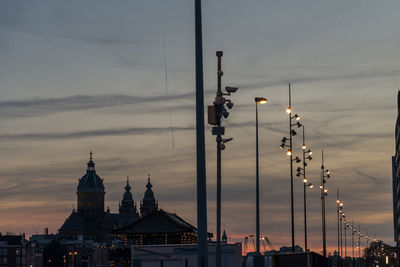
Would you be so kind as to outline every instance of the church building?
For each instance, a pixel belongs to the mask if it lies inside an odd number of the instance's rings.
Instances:
[[[64,223],[59,230],[59,236],[67,238],[83,238],[101,242],[105,242],[113,238],[119,238],[123,239],[126,245],[131,244],[141,245],[152,244],[189,244],[197,242],[197,229],[173,213],[168,212],[158,208],[158,202],[155,198],[149,175],[144,196],[140,204],[140,216],[137,210],[137,206],[133,198],[131,191],[131,187],[127,178],[124,194],[119,205],[119,214],[110,213],[110,210],[104,211],[104,203],[105,189],[102,178],[97,175],[92,157],[92,153],[90,153],[90,159],[87,165],[87,169],[86,174],[81,177],[77,188],[77,197],[78,207],[77,211],[74,210]]]

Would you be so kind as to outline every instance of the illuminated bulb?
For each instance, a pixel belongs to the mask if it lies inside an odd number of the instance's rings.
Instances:
[[[324,192],[327,193],[329,191],[326,189],[324,189]]]
[[[308,181],[307,178],[304,178],[303,181],[305,183],[309,182]]]
[[[310,184],[310,187],[311,189],[315,187],[314,186],[313,184]]]
[[[341,208],[343,205],[343,203],[340,203]]]
[[[323,188],[321,184],[320,187],[321,190]]]
[[[340,200],[335,201],[338,203],[340,203]]]
[[[290,149],[287,151],[287,155],[290,156],[292,155],[292,151]]]
[[[292,111],[291,107],[289,107],[286,109],[286,113],[290,114]]]
[[[302,146],[303,151],[304,150],[306,149],[306,145],[304,143]]]

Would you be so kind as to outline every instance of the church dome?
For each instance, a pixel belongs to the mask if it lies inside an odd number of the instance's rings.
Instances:
[[[88,168],[86,174],[79,179],[78,192],[104,192],[104,190],[103,179],[102,179],[96,174],[95,169],[95,164],[92,159],[92,151],[90,154],[90,160],[87,164]]]

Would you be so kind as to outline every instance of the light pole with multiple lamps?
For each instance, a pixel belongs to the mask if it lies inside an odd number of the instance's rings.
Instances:
[[[216,266],[221,267],[221,151],[225,149],[225,144],[234,138],[223,139],[222,136],[225,132],[225,128],[221,125],[223,118],[227,118],[229,116],[229,112],[225,109],[225,104],[228,109],[230,109],[234,106],[230,99],[225,99],[224,96],[228,96],[232,93],[236,92],[238,88],[234,87],[226,87],[225,89],[227,93],[223,93],[221,87],[221,79],[223,75],[223,72],[221,68],[221,59],[223,55],[223,51],[217,51],[216,55],[218,59],[217,82],[217,91],[216,96],[214,102],[212,106],[208,106],[208,123],[214,126],[212,129],[212,135],[216,135],[217,149],[217,200],[216,219],[217,223],[216,230],[217,239],[216,248]]]
[[[258,131],[258,104],[264,104],[268,102],[267,98],[261,97],[255,97],[256,111],[256,251],[258,256],[260,253],[260,227],[259,196],[259,152]]]
[[[302,146],[303,158],[303,168],[299,167],[297,168],[297,172],[296,176],[300,177],[302,173],[303,177],[303,194],[304,200],[303,198],[304,204],[304,234],[305,250],[306,252],[308,248],[307,243],[307,205],[306,192],[307,188],[312,188],[314,187],[312,183],[308,182],[308,180],[306,176],[306,166],[308,165],[306,161],[308,160],[312,160],[312,152],[309,148],[307,151],[307,147],[305,143],[305,128],[303,124],[303,142]]]
[[[337,201],[336,199],[337,207],[337,254],[338,266],[340,266],[341,259],[340,248],[340,221],[341,213],[343,208],[343,204],[339,198],[339,189],[337,189]]]
[[[294,205],[293,184],[293,161],[296,161],[298,164],[301,160],[297,157],[293,160],[293,136],[297,135],[296,131],[291,127],[298,125],[296,126],[300,127],[302,126],[299,121],[301,117],[296,114],[292,117],[291,97],[291,91],[290,82],[289,85],[289,105],[286,111],[289,117],[289,138],[283,137],[282,142],[280,148],[283,149],[286,147],[290,148],[287,151],[287,155],[290,156],[290,171],[291,193],[291,236],[292,252],[296,251],[295,250],[295,245],[294,222]],[[297,123],[292,124],[293,119],[297,121]],[[285,145],[287,140],[289,140],[289,145]]]
[[[321,195],[322,215],[322,229],[323,249],[323,256],[325,257],[327,256],[326,247],[326,234],[325,205],[325,198],[327,194],[328,190],[325,187],[326,179],[324,178],[330,178],[330,172],[329,170],[325,170],[324,163],[324,154],[322,149],[322,156],[321,175],[321,183],[320,187],[321,191]]]

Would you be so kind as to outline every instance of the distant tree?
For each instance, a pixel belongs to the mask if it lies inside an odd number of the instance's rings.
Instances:
[[[43,267],[57,267],[64,266],[64,255],[66,254],[66,250],[57,239],[53,239],[51,243],[50,243],[44,248],[43,255]]]
[[[374,267],[378,265],[381,266],[391,266],[398,267],[399,265],[396,259],[396,256],[394,248],[393,248],[389,245],[385,244],[383,241],[379,240],[380,241],[371,242],[370,247],[365,248],[364,250],[364,254],[363,256],[367,267]],[[386,257],[388,257],[388,265],[386,265]]]

